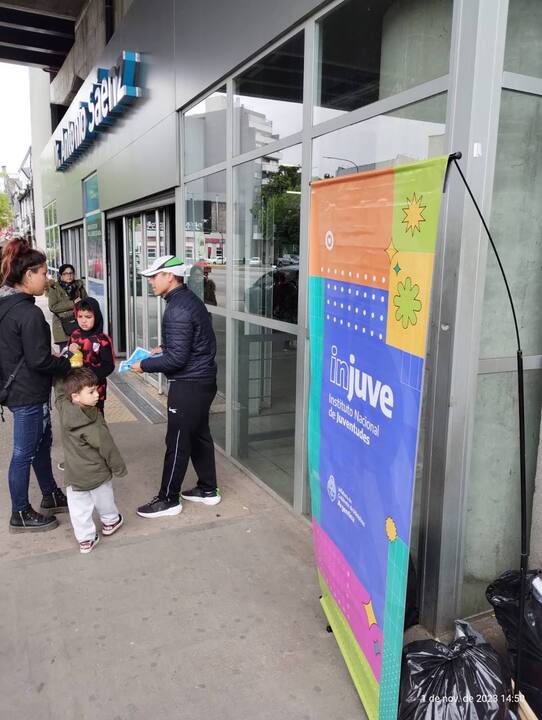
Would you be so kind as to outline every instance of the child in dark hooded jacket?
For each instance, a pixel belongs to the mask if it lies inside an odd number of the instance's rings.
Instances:
[[[88,367],[93,371],[98,379],[98,388],[99,400],[97,406],[103,413],[107,387],[107,378],[115,368],[115,359],[111,338],[103,332],[103,318],[99,304],[95,298],[87,297],[75,305],[75,316],[79,326],[71,335],[68,348],[71,354],[81,350],[83,357],[83,366]]]

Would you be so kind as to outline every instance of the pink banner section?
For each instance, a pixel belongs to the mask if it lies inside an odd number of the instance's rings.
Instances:
[[[380,682],[383,641],[383,634],[377,623],[369,594],[351,569],[341,552],[313,517],[313,532],[316,560],[317,566],[330,590],[331,594],[347,621],[360,647],[369,663],[377,681]]]

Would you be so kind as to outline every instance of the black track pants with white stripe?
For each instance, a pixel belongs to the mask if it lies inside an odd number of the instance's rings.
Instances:
[[[209,426],[209,411],[217,390],[216,385],[185,381],[173,381],[170,385],[168,396],[168,421],[166,439],[166,449],[161,486],[159,496],[163,499],[178,500],[182,484],[190,458],[198,478],[198,485],[203,490],[217,490],[214,445]]]

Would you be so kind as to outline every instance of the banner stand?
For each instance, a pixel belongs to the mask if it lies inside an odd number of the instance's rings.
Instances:
[[[311,183],[311,209],[309,243],[309,311],[311,386],[310,390],[308,459],[313,533],[322,607],[370,720],[393,720],[397,717],[414,482],[433,267],[441,202],[451,162],[455,165],[479,215],[501,269],[513,315],[517,341],[521,500],[521,588],[518,651],[515,672],[516,686],[521,690],[522,625],[528,560],[523,357],[514,305],[504,269],[487,225],[457,161],[463,156],[459,152],[443,157],[382,170],[359,173]]]
[[[414,482],[434,260],[444,183],[450,159],[445,157],[312,183],[309,255],[309,305],[311,384],[309,410],[309,477],[311,488],[313,537],[324,611],[370,720],[394,720],[397,715]]]

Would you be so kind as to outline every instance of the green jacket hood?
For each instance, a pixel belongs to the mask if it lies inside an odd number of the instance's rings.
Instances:
[[[69,401],[66,396],[66,401],[63,408],[63,424],[66,430],[75,430],[83,428],[96,422],[98,411],[97,407],[84,407],[76,405]]]

